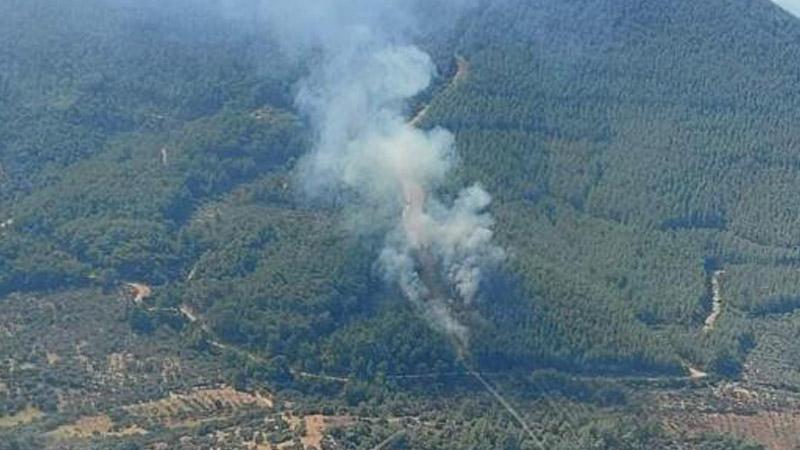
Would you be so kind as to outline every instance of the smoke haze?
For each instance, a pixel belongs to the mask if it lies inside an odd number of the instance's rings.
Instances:
[[[800,16],[800,0],[773,0],[776,4],[780,6],[787,11],[797,16]]]
[[[504,259],[504,252],[492,244],[492,219],[486,211],[491,201],[490,195],[478,185],[465,188],[451,203],[434,196],[458,161],[453,134],[443,129],[421,130],[409,124],[406,109],[406,102],[429,86],[436,72],[431,56],[411,44],[410,36],[415,32],[413,4],[407,1],[386,1],[378,3],[364,0],[326,1],[269,1],[264,10],[274,33],[289,52],[315,55],[315,64],[306,78],[300,82],[296,103],[312,124],[315,136],[315,149],[298,164],[299,182],[310,197],[344,200],[347,206],[362,211],[358,216],[369,217],[371,223],[355,225],[381,229],[385,236],[385,246],[377,261],[387,281],[396,285],[434,327],[456,339],[462,347],[466,345],[467,330],[453,312],[459,305],[468,305],[476,298],[484,271]],[[450,7],[458,6],[458,2],[449,2]]]

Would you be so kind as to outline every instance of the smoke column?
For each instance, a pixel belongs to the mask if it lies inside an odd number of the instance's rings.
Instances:
[[[491,242],[493,220],[487,211],[492,197],[478,184],[465,188],[451,202],[436,196],[457,161],[454,136],[445,129],[420,130],[407,120],[406,102],[429,86],[436,71],[430,56],[408,42],[407,36],[415,30],[413,0],[268,0],[264,8],[277,38],[295,55],[316,54],[314,67],[300,85],[296,103],[309,118],[315,133],[315,147],[298,165],[299,180],[308,195],[342,202],[355,217],[355,231],[380,231],[386,240],[377,262],[387,281],[396,285],[432,327],[448,336],[455,343],[462,364],[512,416],[539,449],[545,446],[510,403],[492,385],[468,365],[464,357],[468,346],[468,330],[455,312],[476,300],[484,271],[501,263],[506,254]],[[465,3],[457,0],[421,0],[418,5],[450,8],[451,16]]]
[[[468,305],[476,299],[484,270],[503,261],[504,252],[492,244],[492,219],[486,211],[491,201],[490,195],[479,185],[469,186],[448,202],[436,195],[457,160],[453,135],[444,129],[420,130],[407,122],[406,101],[427,88],[435,74],[435,67],[429,55],[407,42],[405,36],[414,31],[414,13],[408,1],[270,1],[267,16],[275,18],[273,32],[292,48],[316,54],[317,63],[300,85],[296,103],[309,118],[316,134],[314,149],[298,165],[299,180],[310,196],[337,200],[358,211],[353,216],[370,218],[367,222],[356,220],[356,226],[379,230],[385,237],[385,245],[378,258],[378,264],[387,281],[396,285],[432,326],[454,339],[462,352],[467,344],[467,329],[454,312],[460,305]]]

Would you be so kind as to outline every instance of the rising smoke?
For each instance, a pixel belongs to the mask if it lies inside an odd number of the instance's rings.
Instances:
[[[316,52],[316,64],[300,84],[296,102],[312,123],[315,135],[315,148],[298,165],[299,182],[310,196],[344,199],[349,207],[359,209],[364,217],[370,217],[370,228],[379,227],[385,236],[385,244],[377,262],[387,281],[399,286],[405,296],[434,327],[452,337],[463,350],[467,342],[467,327],[458,320],[454,311],[475,301],[485,269],[499,263],[504,257],[503,251],[492,244],[492,218],[486,211],[491,201],[490,195],[478,184],[464,189],[450,202],[435,195],[458,160],[453,135],[445,129],[420,130],[409,123],[406,111],[407,101],[428,87],[436,71],[430,56],[409,42],[415,26],[413,5],[408,1],[325,0],[305,1],[271,1],[265,8],[273,26],[273,31],[292,52]]]

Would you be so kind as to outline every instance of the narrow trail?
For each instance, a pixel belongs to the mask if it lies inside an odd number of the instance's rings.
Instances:
[[[177,311],[187,319],[192,324],[198,324],[203,332],[209,336],[207,341],[209,345],[218,349],[229,351],[237,355],[258,363],[267,363],[266,359],[256,354],[232,345],[222,343],[216,339],[216,335],[204,319],[189,305],[185,303],[179,306]]]
[[[696,380],[707,378],[709,374],[705,372],[695,368],[687,365],[687,369],[689,373],[689,379]]]
[[[212,338],[207,341],[209,345],[218,349],[230,351],[240,356],[242,356],[255,362],[264,363],[266,359],[248,351],[226,344],[214,339],[215,335],[213,331],[201,317],[189,305],[184,303],[177,308],[161,308],[153,307],[149,308],[145,307],[146,311],[166,310],[179,313],[188,321],[193,324],[199,323],[202,331]],[[134,295],[134,303],[138,306],[143,306],[144,300],[152,295],[152,287],[141,283],[129,283],[124,284],[130,288]]]
[[[469,62],[463,57],[459,55],[455,56],[457,68],[456,73],[450,81],[445,89],[450,89],[467,78],[469,71]],[[408,123],[410,126],[414,127],[418,126],[426,115],[430,108],[431,103],[428,103],[413,116]]]
[[[391,435],[370,450],[382,450],[385,448],[395,440],[406,433],[403,429]]]
[[[302,371],[295,371],[294,375],[309,379],[314,379],[333,382],[342,383],[349,383],[350,379],[347,377],[341,377],[332,375],[318,374]]]
[[[711,280],[712,298],[712,311],[705,321],[703,332],[708,333],[713,330],[718,319],[722,312],[723,299],[721,293],[721,279],[725,272],[724,270],[717,270],[713,272]]]
[[[713,329],[722,312],[723,301],[721,291],[721,279],[725,272],[724,270],[716,270],[712,273],[711,280],[712,310],[706,319],[702,331],[705,334],[710,333]],[[688,378],[692,380],[700,380],[710,377],[708,373],[692,366],[688,361],[684,360],[683,364],[688,373]]]
[[[211,346],[221,350],[227,350],[255,362],[262,363],[266,363],[267,359],[257,354],[238,347],[220,342],[216,337],[216,333],[210,327],[204,317],[190,306],[189,304],[183,303],[176,310],[188,321],[193,324],[198,324],[203,332],[209,336],[208,343]],[[339,377],[331,375],[317,374],[291,369],[292,375],[304,378],[321,380],[333,382],[346,383],[350,381],[349,378]]]
[[[179,311],[190,323],[194,323],[198,321],[197,315],[194,311],[189,305],[184,303],[179,306]]]
[[[540,440],[529,426],[522,416],[481,374],[468,366],[462,360],[462,363],[468,372],[483,385],[483,386],[504,408],[514,419],[536,445],[543,450],[548,450],[544,447],[544,443]]]
[[[187,275],[186,280],[187,282],[193,280],[197,272],[198,267],[198,263],[195,263],[191,270],[190,271]]]
[[[624,382],[641,384],[644,383],[657,383],[685,381],[702,377],[695,374],[704,374],[704,373],[685,364],[688,375],[678,376],[610,375],[591,375],[571,374],[560,372],[575,381],[582,381],[591,382],[595,381],[616,382]],[[470,372],[452,372],[434,372],[410,374],[404,374],[386,375],[385,379],[400,380],[428,379],[437,378],[465,378],[473,376]],[[509,370],[505,371],[482,372],[483,377],[503,377],[519,375],[519,371]],[[340,379],[350,381],[346,377]],[[694,377],[691,373],[695,373]]]

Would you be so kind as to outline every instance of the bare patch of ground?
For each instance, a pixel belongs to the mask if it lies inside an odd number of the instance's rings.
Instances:
[[[708,377],[708,373],[702,371],[693,367],[688,367],[689,377],[689,378],[697,380],[698,379],[702,379]]]
[[[652,402],[658,408],[657,414],[662,415],[665,428],[676,435],[698,437],[709,433],[726,435],[760,444],[769,450],[791,450],[800,449],[800,396],[768,387],[736,382],[728,382],[699,389],[665,392],[658,395],[658,400]]]
[[[152,289],[147,285],[142,283],[128,282],[126,285],[134,296],[134,302],[137,304],[141,304],[145,299],[149,298],[152,294]]]
[[[310,415],[305,417],[304,416],[305,428],[305,434],[301,439],[301,441],[306,448],[311,448],[321,450],[322,439],[326,428],[325,417],[321,415]]]
[[[22,425],[28,424],[44,416],[44,413],[39,409],[32,406],[28,406],[23,410],[13,415],[0,417],[0,428],[11,428]]]
[[[738,438],[757,442],[771,450],[794,450],[800,448],[800,412],[762,411],[752,414],[720,413],[701,414],[694,417],[691,426],[693,432],[698,434],[703,433],[715,433],[734,436]]]
[[[325,431],[331,428],[348,427],[356,423],[356,419],[351,416],[328,416],[320,414],[314,414],[301,417],[290,414],[285,414],[281,417],[289,426],[291,430],[297,432],[303,424],[304,432],[300,439],[305,448],[310,449],[322,450],[322,442],[324,437]]]
[[[127,370],[129,364],[134,361],[134,356],[129,353],[112,353],[107,356],[107,366],[109,373],[115,376],[124,376]]]
[[[72,424],[61,426],[49,434],[56,439],[67,439],[71,438],[86,439],[91,438],[97,435],[112,437],[119,437],[146,434],[147,431],[135,425],[129,427],[119,431],[112,431],[114,427],[114,423],[108,415],[100,414],[102,415],[82,417]]]
[[[258,393],[250,393],[238,391],[228,386],[223,386],[218,388],[203,388],[180,394],[172,393],[166,398],[158,400],[127,406],[124,409],[131,414],[153,418],[166,418],[182,413],[196,412],[200,410],[211,411],[222,409],[237,409],[242,407],[249,406],[265,409],[273,409],[273,403],[272,398]]]
[[[62,358],[57,353],[48,351],[47,353],[46,351],[46,357],[47,361],[50,366],[53,366],[61,362]]]

